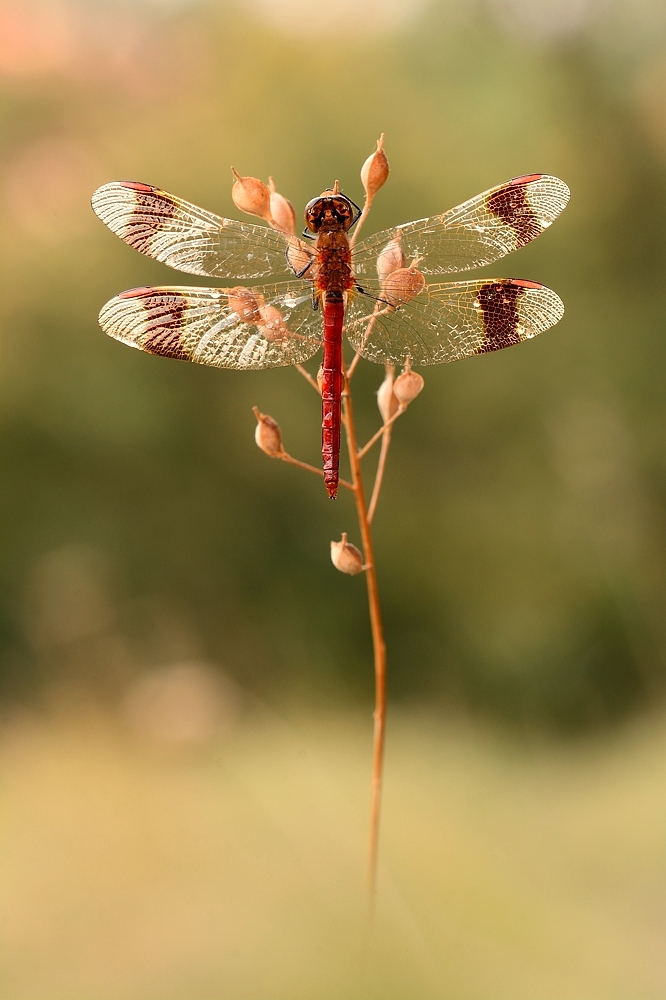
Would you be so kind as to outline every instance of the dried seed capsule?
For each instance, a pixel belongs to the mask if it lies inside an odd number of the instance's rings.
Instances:
[[[238,315],[241,320],[248,323],[257,324],[261,322],[257,299],[251,290],[242,286],[237,286],[227,291],[229,308]]]
[[[331,559],[335,567],[341,572],[351,575],[355,575],[363,571],[363,559],[362,554],[358,548],[347,541],[347,534],[343,532],[341,538],[340,542],[331,542]]]
[[[280,428],[277,422],[270,416],[266,414],[262,414],[255,405],[253,411],[257,420],[257,426],[255,430],[255,440],[259,448],[271,457],[278,457],[284,453]]]
[[[389,275],[400,269],[404,268],[405,264],[405,256],[402,248],[400,234],[394,239],[389,241],[379,254],[376,265],[379,279],[382,284],[385,282]]]
[[[316,269],[314,263],[314,256],[312,251],[305,243],[294,236],[289,239],[286,253],[288,265],[296,275],[301,276],[306,280],[314,280],[316,273]]]
[[[251,177],[243,177],[232,167],[232,173],[235,179],[232,189],[232,199],[239,210],[264,219],[269,223],[273,221],[271,213],[269,188],[259,179]]]
[[[293,206],[290,201],[276,191],[274,182],[272,177],[269,177],[270,205],[270,210],[273,220],[274,226],[284,232],[291,235],[295,235],[296,218],[296,214]]]
[[[382,298],[388,301],[393,307],[397,307],[408,302],[421,292],[425,286],[425,279],[422,273],[412,266],[408,268],[400,268],[392,272],[387,278],[382,287]]]
[[[262,335],[270,342],[278,342],[285,344],[291,335],[281,314],[277,308],[271,305],[261,305],[258,310],[259,316],[258,325],[260,326]]]
[[[383,148],[384,136],[383,132],[377,143],[377,149],[366,160],[361,170],[361,178],[368,201],[372,201],[374,196],[387,180],[389,172],[389,166],[387,158]]]
[[[393,366],[387,366],[387,373],[377,393],[377,402],[380,413],[385,424],[392,417],[399,407],[399,403],[393,391],[394,381]]]
[[[395,381],[393,387],[393,391],[400,404],[406,407],[420,393],[424,386],[424,380],[420,374],[411,370],[409,362],[407,362],[404,370]]]

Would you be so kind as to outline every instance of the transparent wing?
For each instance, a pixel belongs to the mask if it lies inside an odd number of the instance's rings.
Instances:
[[[414,366],[445,363],[511,346],[532,338],[557,323],[565,313],[563,303],[553,291],[540,284],[522,279],[501,278],[427,285],[416,297],[395,309],[380,300],[380,285],[363,285],[375,298],[357,293],[349,301],[346,314],[345,332],[351,344],[364,358],[377,363],[404,364],[407,357]]]
[[[300,241],[267,227],[226,219],[202,209],[155,187],[137,182],[125,181],[106,184],[93,193],[92,207],[100,219],[117,235],[131,246],[144,254],[179,270],[198,275],[222,278],[255,278],[273,274],[293,277],[294,270],[300,271],[305,266],[309,252]],[[294,246],[299,267],[290,269],[285,256],[289,244]]]
[[[299,281],[275,286],[223,289],[186,287],[139,288],[124,292],[107,302],[100,312],[99,322],[105,332],[121,342],[149,353],[222,368],[252,370],[294,365],[312,357],[321,345],[321,315],[313,310],[311,294]]]
[[[360,279],[377,277],[377,259],[389,242],[397,240],[406,259],[421,258],[418,269],[425,274],[446,274],[480,267],[494,262],[526,244],[546,229],[564,209],[569,199],[570,192],[566,184],[554,176],[537,174],[519,177],[479,195],[441,215],[419,220],[376,234],[358,244],[353,254],[354,272]]]

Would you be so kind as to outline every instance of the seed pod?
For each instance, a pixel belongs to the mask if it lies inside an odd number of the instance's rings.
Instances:
[[[284,453],[280,428],[277,422],[270,416],[266,414],[262,414],[255,405],[253,411],[257,420],[257,426],[255,430],[255,440],[259,448],[271,457],[278,457]]]
[[[405,256],[402,249],[400,235],[394,239],[389,241],[379,254],[376,265],[379,279],[382,284],[385,282],[389,275],[400,269],[404,268],[405,264]]]
[[[261,322],[261,318],[255,296],[251,290],[242,286],[237,286],[227,291],[229,308],[238,315],[243,322],[257,324]]]
[[[232,199],[239,210],[264,219],[269,223],[273,222],[271,213],[269,188],[259,179],[251,177],[243,177],[232,167],[232,173],[235,179],[232,189]]]
[[[291,335],[281,314],[277,308],[271,305],[261,305],[258,310],[259,314],[258,326],[260,326],[262,335],[270,342],[286,343],[288,339]]]
[[[393,366],[387,366],[387,373],[377,393],[377,403],[382,419],[385,423],[392,417],[399,407],[399,403],[393,391],[394,381]]]
[[[394,308],[404,304],[412,299],[422,291],[425,286],[425,279],[422,273],[412,266],[408,268],[400,268],[389,275],[382,287],[382,298],[388,301]]]
[[[424,380],[420,374],[411,370],[409,363],[407,362],[404,370],[395,381],[393,387],[393,391],[400,404],[405,407],[420,393],[424,386]]]
[[[274,182],[272,177],[269,177],[270,205],[270,210],[273,220],[274,226],[283,232],[291,235],[295,235],[296,218],[296,214],[293,206],[290,201],[276,191]]]
[[[377,150],[367,158],[361,170],[361,178],[366,195],[366,201],[371,202],[374,196],[387,180],[389,172],[389,166],[387,158],[383,148],[384,136],[383,132],[377,143]]]
[[[341,572],[351,575],[356,575],[363,571],[363,559],[362,554],[358,548],[347,541],[347,534],[343,532],[341,538],[340,542],[331,542],[331,559],[335,567]]]
[[[289,240],[286,253],[288,265],[296,275],[302,275],[305,280],[314,280],[316,273],[313,251],[304,243],[293,235]]]

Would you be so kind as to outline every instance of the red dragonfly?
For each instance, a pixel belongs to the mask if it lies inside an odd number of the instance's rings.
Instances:
[[[546,330],[563,318],[564,306],[557,294],[536,281],[506,278],[429,283],[425,276],[448,274],[485,266],[522,247],[550,226],[567,204],[570,190],[559,178],[543,174],[523,175],[481,194],[442,214],[397,226],[352,245],[348,236],[361,212],[336,186],[309,202],[305,210],[305,240],[272,228],[225,219],[147,184],[127,181],[105,184],[92,195],[93,210],[108,227],[133,248],[180,271],[215,278],[254,279],[272,276],[280,283],[226,288],[186,287],[144,287],[123,292],[104,305],[98,318],[104,331],[127,345],[155,354],[223,368],[251,370],[294,365],[309,360],[323,345],[322,388],[322,446],[324,478],[330,498],[337,494],[343,366],[342,343],[344,331],[354,351],[374,363],[420,366],[444,363],[514,345]]]

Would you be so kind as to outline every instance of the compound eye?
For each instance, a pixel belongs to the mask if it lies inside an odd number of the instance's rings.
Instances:
[[[314,201],[314,200],[306,206],[305,213],[305,219],[307,227],[313,232],[317,231],[321,217],[321,205],[319,201]]]

